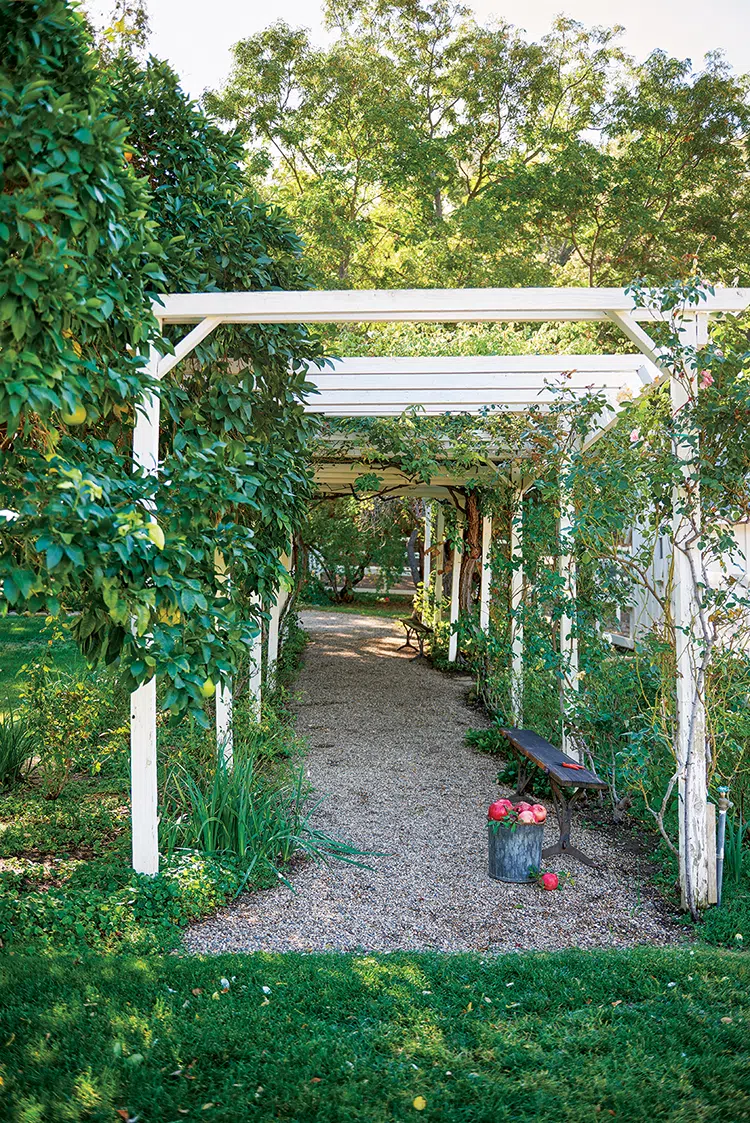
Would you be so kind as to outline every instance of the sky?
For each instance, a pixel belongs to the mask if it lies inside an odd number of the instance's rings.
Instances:
[[[623,47],[638,58],[644,58],[658,47],[680,58],[690,58],[698,69],[706,50],[721,48],[734,69],[750,74],[750,0],[560,0],[523,0],[523,4],[500,0],[468,0],[481,23],[494,16],[524,29],[532,40],[542,36],[556,15],[562,13],[589,25],[623,25],[626,29],[622,39]],[[180,75],[186,92],[198,99],[205,89],[221,86],[230,68],[230,45],[278,19],[311,29],[316,37],[323,37],[322,4],[314,0],[271,0],[266,4],[256,0],[149,0],[152,33],[150,52],[169,61]],[[91,0],[90,8],[111,11],[112,0]]]

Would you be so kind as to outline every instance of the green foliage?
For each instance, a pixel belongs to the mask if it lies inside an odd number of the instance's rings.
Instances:
[[[3,891],[0,895],[0,938],[11,951],[33,948],[46,954],[54,950],[149,953],[167,951],[178,946],[181,929],[190,922],[213,911],[236,893],[244,882],[240,872],[230,861],[186,854],[165,865],[158,876],[151,878],[134,874],[125,861],[114,863],[91,863],[78,868],[63,887],[43,885],[36,891],[19,892],[25,881],[23,873],[1,873]]]
[[[364,579],[368,567],[377,566],[380,570],[379,583],[385,589],[400,578],[406,558],[405,540],[410,522],[408,506],[400,501],[382,501],[375,499],[340,498],[320,500],[310,506],[307,519],[299,532],[306,554],[316,561],[324,587],[336,603],[352,602],[355,587]],[[368,484],[377,488],[377,482],[362,477],[363,491]]]
[[[248,877],[252,874],[265,880],[270,872],[281,878],[281,869],[297,854],[322,862],[335,858],[346,859],[357,852],[350,846],[332,839],[311,825],[311,819],[319,804],[310,802],[310,791],[301,768],[288,780],[267,772],[259,755],[237,755],[230,769],[221,758],[207,783],[199,783],[183,768],[170,776],[162,825],[162,843],[168,855],[190,850],[216,857],[231,857],[237,860]]]
[[[0,837],[0,855],[6,859],[37,859],[47,855],[55,860],[102,855],[118,839],[125,841],[129,830],[129,811],[124,793],[100,791],[93,787],[80,784],[74,788],[71,784],[57,799],[49,800],[38,786],[27,788],[5,796],[0,803],[0,817],[3,827]],[[25,875],[33,877],[35,871],[24,869]],[[41,878],[44,871],[37,871]]]
[[[1,968],[4,1101],[9,1117],[104,1121],[125,1110],[130,1118],[176,1120],[186,1111],[190,1117],[350,1120],[354,1123],[404,1123],[415,1118],[414,1099],[425,1099],[424,1119],[449,1123],[504,1121],[524,1113],[540,1123],[570,1122],[613,1115],[627,1123],[651,1119],[745,1119],[750,1108],[747,1084],[750,963],[747,957],[714,950],[636,948],[630,951],[591,950],[489,957],[429,954],[352,955],[270,954],[151,958],[4,957]]]
[[[23,718],[10,711],[4,717],[0,717],[0,791],[14,787],[21,779],[30,766],[35,744],[35,738],[28,724]]]
[[[325,9],[333,36],[324,47],[314,44],[306,31],[278,22],[234,45],[234,65],[223,90],[205,95],[210,112],[237,124],[249,146],[248,168],[269,196],[284,203],[302,231],[317,282],[328,287],[457,286],[626,283],[637,273],[658,281],[688,273],[695,263],[726,282],[748,271],[748,257],[736,232],[748,229],[750,211],[745,140],[750,115],[747,80],[733,74],[719,54],[710,54],[700,71],[657,50],[639,64],[625,55],[617,43],[619,28],[588,27],[560,16],[536,44],[503,20],[479,24],[467,7],[450,0],[416,0],[412,3],[328,2]]]
[[[153,384],[143,369],[150,341],[167,351],[151,309],[154,288],[188,291],[305,287],[298,239],[279,212],[260,203],[244,182],[241,143],[214,126],[182,92],[170,67],[153,59],[143,68],[126,54],[96,56],[82,18],[61,2],[36,2],[3,6],[3,42],[10,45],[0,87],[6,130],[0,233],[9,243],[0,284],[5,330],[0,418],[18,435],[0,451],[4,507],[20,515],[0,522],[0,569],[6,606],[80,609],[74,636],[89,661],[118,662],[126,690],[156,675],[168,683],[164,704],[178,713],[188,709],[202,721],[204,680],[220,681],[236,673],[262,621],[252,595],[268,600],[280,577],[278,557],[300,517],[309,481],[304,448],[310,424],[301,407],[306,365],[319,351],[300,326],[221,330],[159,388],[165,422],[159,478],[132,472],[131,447],[136,404]],[[232,601],[216,574],[216,550],[232,572]],[[166,542],[149,533],[149,512],[155,508]]]
[[[38,770],[48,796],[58,795],[71,772],[106,773],[112,775],[127,773],[128,717],[128,697],[112,673],[104,670],[77,673],[55,669],[44,659],[33,662],[27,669],[20,691],[28,727],[34,739],[35,749],[40,758]]]

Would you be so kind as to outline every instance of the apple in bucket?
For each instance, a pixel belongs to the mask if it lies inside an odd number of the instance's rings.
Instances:
[[[513,806],[512,801],[505,799],[501,799],[492,803],[488,810],[488,819],[498,821],[506,817],[509,813]]]
[[[545,822],[547,817],[547,810],[542,804],[534,804],[530,809],[534,817],[534,821],[541,824]]]
[[[533,813],[531,809],[525,809],[518,812],[518,822],[521,824],[535,824],[536,821]]]

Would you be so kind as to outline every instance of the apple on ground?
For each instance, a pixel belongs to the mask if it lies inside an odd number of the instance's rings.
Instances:
[[[534,824],[535,820],[534,815],[530,809],[528,810],[522,810],[518,815],[518,819],[519,823],[526,824]]]
[[[544,823],[547,817],[547,809],[542,805],[536,804],[531,806],[530,810],[534,816],[535,823]]]
[[[557,874],[550,872],[542,874],[539,880],[540,886],[545,890],[554,890],[559,888],[559,880]]]

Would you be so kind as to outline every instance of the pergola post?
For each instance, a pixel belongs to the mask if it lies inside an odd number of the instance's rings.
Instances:
[[[130,706],[132,860],[133,868],[137,873],[156,875],[159,869],[156,698],[156,678],[154,676],[131,693]],[[160,401],[157,395],[148,393],[137,408],[133,437],[133,460],[135,468],[140,468],[148,475],[156,475],[158,471]],[[153,376],[157,375],[159,356],[152,345],[146,370]]]
[[[492,571],[490,558],[492,533],[492,516],[483,516],[482,523],[480,589],[480,628],[486,635],[489,631]]]
[[[461,547],[463,532],[464,517],[462,512],[457,510],[457,537],[453,548],[452,557],[451,592],[450,616],[451,634],[450,632],[448,658],[450,662],[456,662],[458,651],[458,637],[456,628],[459,616],[459,595],[462,552]]]
[[[523,567],[523,491],[519,469],[514,469],[512,474],[513,490],[513,504],[510,533],[511,587],[510,603],[511,611],[511,667],[510,698],[512,719],[517,728],[523,725],[523,699],[524,641],[522,613],[524,580]]]
[[[219,682],[215,698],[216,741],[217,755],[221,758],[228,769],[233,768],[233,696],[231,683],[224,684]],[[218,549],[214,553],[214,563],[218,587],[217,595],[228,594],[229,590],[229,578],[224,557]]]
[[[566,457],[560,470],[560,499],[558,572],[563,582],[563,592],[565,603],[559,626],[559,639],[561,666],[562,749],[576,761],[580,761],[580,750],[570,734],[569,723],[569,713],[571,702],[571,693],[577,693],[579,688],[579,658],[575,616],[577,593],[577,579],[574,549],[574,525],[575,515],[572,495],[565,476],[570,461]]]
[[[432,543],[431,533],[432,531],[432,506],[429,501],[425,501],[424,526],[423,569],[422,577],[423,585],[423,597],[427,597],[429,594],[431,575],[431,556],[430,551]]]
[[[442,618],[442,608],[444,577],[445,533],[445,516],[442,504],[438,502],[437,507],[436,532],[436,555],[434,601],[433,623],[439,622]]]
[[[248,691],[251,713],[255,721],[260,721],[261,715],[262,693],[262,622],[258,620],[258,634],[251,642],[248,649],[249,663]],[[262,606],[260,599],[257,594],[253,594],[250,601],[260,610]]]
[[[280,636],[280,626],[281,616],[289,594],[281,579],[273,601],[271,605],[267,649],[267,682],[271,687],[275,681],[276,670],[278,661]],[[290,571],[291,561],[289,553],[285,551],[279,556],[286,573]]]
[[[679,411],[699,393],[696,361],[692,356],[685,364],[685,379],[670,378],[672,412],[678,420],[674,451],[682,466],[683,481],[673,489],[673,571],[672,604],[676,649],[676,740],[675,749],[678,785],[680,880],[683,906],[694,913],[709,905],[709,859],[707,805],[707,769],[704,697],[699,665],[702,640],[697,583],[703,578],[703,561],[699,541],[700,519],[700,495],[696,463],[700,454],[696,435],[679,431]],[[708,343],[708,317],[704,314],[683,320],[679,333],[682,345],[696,350]]]

